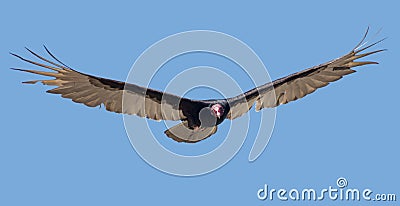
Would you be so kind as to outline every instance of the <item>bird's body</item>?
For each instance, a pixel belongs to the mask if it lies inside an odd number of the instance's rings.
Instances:
[[[194,100],[124,82],[88,75],[77,71],[65,65],[56,58],[46,49],[46,50],[58,63],[53,62],[40,56],[28,49],[33,55],[49,64],[44,64],[35,62],[14,54],[13,55],[32,64],[49,69],[56,72],[48,72],[32,70],[16,69],[22,71],[33,73],[46,76],[55,77],[55,79],[29,81],[23,83],[34,83],[39,82],[57,87],[47,91],[48,93],[61,94],[62,97],[72,99],[72,101],[92,107],[103,105],[109,111],[140,116],[156,120],[168,120],[181,121],[181,123],[165,131],[167,136],[179,142],[197,142],[209,137],[217,131],[217,126],[227,119],[233,120],[248,112],[255,103],[255,110],[279,106],[303,97],[328,84],[354,72],[353,67],[369,64],[376,64],[376,62],[355,62],[355,60],[384,50],[378,50],[361,54],[361,52],[373,46],[379,42],[363,47],[366,33],[363,39],[350,53],[328,62],[287,76],[257,87],[237,96],[225,99],[199,100]]]

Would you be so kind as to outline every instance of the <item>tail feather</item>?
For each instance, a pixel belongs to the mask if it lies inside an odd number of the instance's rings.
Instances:
[[[197,130],[191,129],[187,126],[187,122],[185,121],[175,126],[170,128],[164,132],[167,136],[178,142],[194,143],[200,141],[209,137],[214,134],[217,130],[217,126],[211,127],[199,127]]]

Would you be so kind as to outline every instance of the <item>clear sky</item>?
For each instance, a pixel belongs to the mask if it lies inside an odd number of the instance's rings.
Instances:
[[[318,190],[335,185],[339,176],[347,179],[349,188],[370,189],[377,193],[397,193],[397,202],[400,198],[398,158],[400,154],[398,77],[400,73],[398,67],[400,30],[398,24],[399,14],[397,1],[342,1],[320,1],[250,1],[241,3],[201,1],[195,3],[168,1],[163,2],[129,3],[116,1],[109,3],[74,1],[59,2],[51,1],[9,1],[0,7],[1,36],[0,40],[1,112],[0,155],[0,205],[218,205],[327,204],[331,205],[350,204],[377,205],[383,202],[321,201],[314,202],[304,201],[257,200],[257,191],[266,184],[274,189],[311,188]],[[200,29],[224,32],[243,41],[257,53],[266,66],[271,77],[275,79],[343,55],[356,45],[369,25],[373,34],[382,27],[379,37],[390,37],[375,48],[387,48],[388,51],[367,58],[381,64],[358,68],[356,72],[298,101],[279,107],[274,132],[264,153],[253,164],[247,161],[254,138],[248,138],[239,152],[228,164],[212,173],[195,177],[178,177],[160,172],[144,162],[132,147],[124,129],[122,116],[96,108],[89,108],[44,92],[49,88],[42,85],[21,85],[21,81],[36,79],[37,76],[9,70],[10,67],[34,68],[9,55],[9,51],[28,56],[25,46],[44,54],[43,43],[67,64],[79,71],[124,81],[133,63],[144,50],[159,40],[175,33]],[[225,59],[209,55],[190,55],[180,57],[163,66],[160,71],[171,75],[192,66],[206,65],[229,71],[234,65]],[[165,147],[178,152],[196,154],[216,146],[224,140],[223,131],[202,143],[189,146],[173,142],[163,136],[162,129],[155,128],[159,133],[158,139]],[[216,92],[211,92],[209,97],[204,93],[188,93],[192,98],[208,98],[219,97]],[[251,88],[246,79],[238,74],[235,78],[245,90]],[[159,78],[160,82],[151,83],[154,88],[162,89],[168,79]]]

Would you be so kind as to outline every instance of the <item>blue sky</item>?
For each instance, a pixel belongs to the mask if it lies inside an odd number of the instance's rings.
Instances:
[[[399,101],[397,79],[400,74],[396,60],[400,57],[399,47],[398,7],[397,2],[357,1],[337,1],[330,3],[319,1],[267,2],[255,1],[239,3],[204,1],[194,3],[171,1],[165,2],[129,3],[123,2],[105,3],[37,1],[3,3],[0,9],[1,34],[0,67],[2,101],[1,105],[0,172],[0,205],[136,205],[140,203],[148,205],[164,204],[187,205],[245,204],[250,205],[283,204],[292,203],[276,200],[263,202],[257,199],[257,190],[267,184],[274,188],[310,188],[320,189],[336,184],[337,177],[346,177],[351,188],[369,188],[378,193],[396,193],[399,200],[399,168],[397,164],[399,155],[398,106]],[[21,85],[21,81],[36,79],[36,76],[9,70],[10,67],[33,68],[9,55],[10,51],[27,56],[24,46],[43,53],[42,44],[46,45],[61,59],[72,67],[87,73],[120,80],[124,80],[136,58],[147,48],[159,40],[175,33],[199,29],[220,31],[236,37],[251,47],[263,61],[273,79],[316,65],[340,56],[352,49],[362,36],[368,25],[372,28],[372,33],[382,27],[381,37],[390,37],[376,48],[388,48],[387,52],[369,57],[381,64],[359,68],[357,73],[348,76],[300,100],[278,108],[275,128],[270,143],[257,161],[249,163],[247,159],[254,139],[247,139],[238,154],[225,166],[212,173],[196,177],[178,177],[163,173],[146,164],[133,149],[125,132],[121,115],[107,112],[102,108],[89,108],[44,92],[49,89],[41,85]],[[208,55],[190,55],[164,65],[164,71],[176,72],[188,66],[208,65],[227,70],[234,66],[228,61]],[[202,151],[219,144],[224,138],[222,134],[204,143],[189,146],[175,143],[160,136],[160,141],[167,147],[177,151]],[[337,205],[349,203],[345,201],[324,201],[311,203]],[[244,82],[243,89],[251,89],[239,75],[237,82]],[[204,98],[204,94],[191,93],[191,97]],[[162,89],[163,83],[154,83],[155,88]],[[368,205],[383,204],[371,201],[362,203]],[[297,201],[297,205],[310,204],[306,201]]]

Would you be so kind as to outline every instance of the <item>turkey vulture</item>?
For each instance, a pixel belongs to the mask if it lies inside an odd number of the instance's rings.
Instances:
[[[22,60],[38,66],[52,70],[52,72],[12,68],[12,69],[46,76],[55,78],[50,80],[38,80],[22,82],[32,84],[39,82],[56,87],[46,92],[58,94],[75,102],[84,104],[90,107],[105,105],[106,110],[118,113],[130,114],[157,120],[170,120],[181,121],[181,123],[163,132],[175,141],[193,143],[208,138],[217,131],[217,126],[226,119],[232,120],[239,117],[248,112],[254,104],[257,111],[266,108],[275,107],[301,98],[328,84],[354,72],[353,67],[378,63],[371,61],[364,61],[356,62],[355,60],[384,50],[377,50],[365,53],[361,52],[379,43],[385,39],[366,46],[364,42],[367,35],[368,29],[359,44],[351,51],[343,56],[328,62],[304,70],[276,80],[257,87],[237,96],[226,99],[194,100],[124,82],[94,76],[82,73],[67,66],[60,61],[45,47],[46,52],[56,61],[51,61],[26,48],[30,53],[44,62],[42,64],[11,53]],[[129,105],[122,106],[124,94],[129,101]]]

